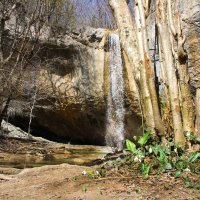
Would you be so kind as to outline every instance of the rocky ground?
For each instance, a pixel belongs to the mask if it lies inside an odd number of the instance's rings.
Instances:
[[[184,182],[180,179],[173,178],[167,174],[159,176],[151,176],[148,180],[144,180],[141,176],[133,177],[125,177],[121,175],[117,176],[106,176],[105,178],[99,177],[92,179],[93,177],[83,174],[84,171],[99,171],[99,166],[92,166],[90,167],[65,164],[58,165],[47,165],[39,167],[20,169],[0,166],[0,200],[45,200],[49,199],[78,200],[92,200],[96,199],[101,200],[107,200],[111,199],[122,200],[128,199],[135,200],[162,200],[174,199],[179,200],[195,200],[200,199],[200,195],[199,190],[196,190],[186,187]],[[28,152],[29,152],[32,158],[37,157],[44,157],[44,155],[49,155],[49,152],[63,151],[64,148],[68,153],[69,149],[67,145],[52,143],[48,143],[36,141],[35,142],[26,140],[6,138],[1,138],[0,149],[0,160],[2,160],[3,156],[12,158],[12,156],[18,158]],[[96,159],[100,159],[100,157],[92,158],[91,154],[87,154],[88,159],[91,162]],[[97,147],[97,150],[102,151],[103,147]],[[71,145],[71,150],[76,148],[72,145]],[[77,150],[82,147],[76,147]]]

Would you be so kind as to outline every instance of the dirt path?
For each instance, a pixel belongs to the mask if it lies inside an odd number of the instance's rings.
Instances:
[[[65,164],[54,166],[46,166],[38,168],[26,169],[22,171],[17,175],[9,176],[11,180],[2,181],[0,185],[0,200],[36,200],[59,199],[63,200],[70,199],[82,199],[93,200],[97,199],[101,200],[106,199],[138,199],[139,196],[133,191],[129,187],[125,187],[125,185],[115,180],[99,181],[95,181],[88,178],[82,175],[82,171],[88,168],[85,167],[75,166]],[[77,176],[78,180],[74,177]]]
[[[142,181],[127,179],[106,179],[94,180],[90,179],[86,176],[82,175],[82,171],[92,168],[65,164],[62,165],[46,166],[36,168],[20,170],[8,169],[0,169],[0,170],[8,179],[1,180],[0,185],[0,200],[47,200],[51,199],[56,200],[58,199],[63,200],[125,200],[160,200],[195,200],[200,199],[199,191],[195,190],[195,191],[185,188],[178,182],[172,180],[171,184],[167,183],[167,189],[165,186],[165,179],[160,179],[158,177],[152,181]]]

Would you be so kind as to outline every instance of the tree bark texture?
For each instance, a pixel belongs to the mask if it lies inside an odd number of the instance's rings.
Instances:
[[[141,21],[139,9],[136,2],[135,7],[135,18],[136,24],[137,30],[136,28],[137,35],[138,49],[141,66],[140,67],[140,87],[143,105],[143,111],[146,123],[148,129],[152,130],[154,133],[155,125],[154,117],[153,106],[151,100],[151,95],[148,87],[147,78],[146,67],[147,62],[146,62],[145,58],[146,59],[145,47],[143,39],[143,33],[142,29],[143,29]]]
[[[140,71],[139,73],[140,67],[139,57],[138,53],[137,36],[136,36],[134,27],[133,23],[133,19],[131,15],[130,11],[126,2],[126,0],[109,0],[109,3],[113,11],[117,24],[119,31],[121,41],[122,49],[125,51],[129,61],[132,67],[134,76],[133,79],[134,77],[138,83],[140,76]]]
[[[179,143],[183,145],[185,145],[185,138],[183,132],[182,120],[181,115],[181,111],[179,99],[179,95],[178,80],[177,80],[175,68],[174,63],[174,59],[172,53],[172,46],[170,38],[170,31],[167,20],[166,15],[166,11],[165,13],[167,3],[166,0],[157,0],[156,7],[156,18],[161,45],[163,51],[164,61],[164,65],[168,82],[169,91],[170,99],[170,103],[172,112],[173,124],[175,143]]]
[[[183,127],[184,131],[194,133],[194,127],[195,117],[194,104],[191,93],[190,88],[189,79],[190,81],[188,70],[188,57],[186,52],[184,48],[184,44],[185,40],[182,32],[180,18],[178,13],[178,23],[177,23],[179,28],[178,29],[178,40],[177,38],[178,46],[178,65],[179,77],[180,87],[182,98],[182,109]]]
[[[177,61],[177,68],[179,76],[180,94],[181,92],[180,98],[181,96],[181,107],[183,123],[183,131],[185,132],[189,132],[194,133],[194,127],[195,117],[194,104],[191,93],[190,88],[189,80],[188,65],[188,56],[184,48],[185,39],[186,39],[184,35],[182,30],[181,23],[180,15],[179,11],[175,11],[175,25],[174,22],[172,8],[172,4],[171,0],[167,0],[167,8],[168,20],[170,25],[170,29],[173,37],[177,44],[177,53],[175,53],[175,49],[172,49],[173,53],[174,51],[174,56]],[[174,43],[174,41],[171,42]]]
[[[137,28],[137,30],[140,34],[141,31],[141,38],[137,38],[142,41],[139,42],[139,50],[140,48],[143,50],[143,54],[140,53],[140,55],[143,65],[141,66],[145,69],[143,73],[147,75],[145,76],[144,76],[146,84],[147,84],[147,90],[149,90],[153,112],[153,116],[155,125],[155,127],[159,132],[161,134],[164,136],[164,132],[165,132],[163,123],[161,119],[160,112],[158,104],[158,100],[157,95],[155,83],[155,73],[153,69],[153,65],[150,56],[150,52],[149,48],[147,32],[146,25],[145,10],[145,6],[141,0],[135,0],[135,16]],[[148,5],[148,1],[146,1],[146,8]]]

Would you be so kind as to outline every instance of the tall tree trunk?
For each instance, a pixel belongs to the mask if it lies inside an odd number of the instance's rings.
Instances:
[[[143,47],[142,36],[141,32],[137,31],[138,35],[138,43],[137,41],[137,37],[135,33],[135,28],[131,14],[128,6],[126,0],[122,0],[118,1],[114,0],[109,0],[109,2],[114,12],[114,14],[118,27],[120,35],[121,43],[122,47],[126,54],[130,63],[133,68],[134,76],[139,83],[140,81],[140,84],[143,102],[143,112],[146,122],[147,127],[153,131],[154,131],[155,127],[153,108],[152,106],[151,97],[148,87],[147,82],[145,65],[144,60],[144,49],[139,47]],[[138,49],[141,52],[139,53],[143,55],[141,59],[138,53]]]
[[[137,82],[138,82],[140,78],[140,74],[139,69],[140,71],[140,65],[139,58],[137,50],[137,41],[135,33],[131,14],[125,0],[118,1],[114,0],[109,0],[110,5],[113,10],[116,21],[118,26],[122,50],[124,57],[125,61],[130,63],[130,65],[125,65],[127,73],[129,80],[129,87],[133,97],[134,94],[134,99],[137,99],[138,102],[140,102],[139,91],[137,86]]]
[[[184,131],[192,133],[194,133],[195,113],[194,108],[194,104],[191,93],[190,88],[189,81],[188,64],[188,57],[186,52],[184,48],[184,44],[185,40],[183,35],[182,32],[180,21],[180,17],[178,15],[178,24],[179,28],[178,33],[178,68],[180,80],[180,88],[182,96],[182,111],[183,123],[183,127]]]
[[[141,102],[139,91],[138,85],[137,84],[134,78],[133,77],[132,68],[129,61],[128,62],[128,58],[124,50],[122,50],[123,61],[126,67],[126,70],[125,70],[127,78],[129,88],[128,89],[129,93],[130,92],[131,101],[133,102],[133,107],[135,110],[137,108],[134,108],[135,106],[135,102],[140,105],[139,109],[138,107],[138,112],[136,110],[136,114],[137,113],[141,113],[141,116],[139,117],[142,117],[142,112],[143,113],[141,109]]]
[[[140,71],[140,86],[143,103],[143,111],[148,129],[152,130],[154,133],[155,125],[154,116],[153,107],[151,99],[151,95],[148,87],[147,76],[147,69],[150,73],[150,69],[148,69],[146,64],[148,64],[146,61],[145,45],[144,44],[143,33],[142,29],[145,27],[142,27],[141,19],[139,10],[138,6],[138,2],[135,1],[135,18],[137,30],[137,36],[138,48],[141,66]]]
[[[161,91],[160,97],[161,95],[161,101],[163,105],[161,105],[162,116],[162,120],[164,124],[165,128],[166,131],[168,135],[167,138],[170,138],[171,136],[172,131],[171,130],[172,125],[171,114],[170,101],[169,97],[168,82],[166,75],[166,68],[165,70],[163,59],[164,61],[163,54],[160,39],[160,37],[158,37],[158,49],[159,53],[160,69],[160,77]]]
[[[167,0],[168,21],[169,21],[171,32],[174,38],[177,42],[177,47],[178,51],[176,55],[176,53],[174,53],[175,59],[177,59],[177,67],[179,74],[179,81],[181,96],[182,110],[181,108],[182,113],[183,123],[183,131],[186,132],[194,133],[194,127],[195,117],[194,104],[191,93],[190,88],[189,82],[188,63],[188,57],[186,52],[184,48],[185,38],[182,31],[180,15],[177,11],[176,18],[176,26],[175,28],[174,23],[172,15],[172,7],[171,0]],[[175,52],[174,48],[172,50]]]
[[[137,42],[135,33],[131,14],[125,0],[115,1],[117,0],[109,0],[110,5],[113,10],[114,16],[116,20],[119,31],[120,39],[121,46],[126,69],[128,80],[129,89],[130,89],[131,98],[135,101],[140,105],[141,98],[140,97],[137,82],[139,82],[140,76],[140,70],[139,72],[140,67],[139,58],[137,50]]]
[[[179,74],[180,80],[179,78],[180,85],[180,89],[182,97],[181,99],[182,101],[182,110],[183,126],[183,130],[186,132],[194,133],[194,124],[195,120],[194,109],[194,104],[191,93],[189,83],[189,76],[187,66],[187,56],[186,54],[182,54],[180,49],[179,47],[178,54],[178,68]]]
[[[145,4],[144,6],[142,0],[135,0],[135,17],[137,26],[137,30],[141,36],[140,35],[139,42],[139,49],[141,48],[143,52],[143,55],[142,52],[140,54],[143,65],[141,66],[145,69],[143,73],[147,75],[143,77],[147,80],[144,81],[148,84],[147,89],[149,90],[153,112],[155,127],[159,132],[160,134],[164,136],[164,132],[165,132],[163,123],[161,119],[157,96],[156,88],[155,83],[155,73],[153,69],[153,65],[151,60],[150,57],[150,53],[147,34],[146,25],[145,10],[146,10],[146,15],[147,17],[147,12],[149,5],[149,1],[146,0]],[[148,8],[145,9],[145,5]]]
[[[177,79],[174,65],[174,61],[172,53],[172,46],[170,38],[170,31],[166,17],[166,11],[165,13],[166,7],[166,0],[157,0],[156,11],[156,18],[157,22],[158,30],[160,36],[164,58],[165,60],[165,69],[168,81],[169,86],[170,102],[172,113],[173,122],[174,134],[175,142],[176,144],[181,143],[179,144],[185,145],[185,138],[183,133],[183,129],[181,115],[181,110],[179,100],[179,94],[178,83]]]
[[[126,0],[109,0],[109,3],[111,7],[113,10],[114,16],[116,20],[119,31],[121,41],[121,45],[124,50],[133,69],[135,79],[138,81],[140,76],[140,65],[138,52],[137,37],[135,33],[135,31],[133,23],[133,19],[130,12],[129,8],[126,2]]]

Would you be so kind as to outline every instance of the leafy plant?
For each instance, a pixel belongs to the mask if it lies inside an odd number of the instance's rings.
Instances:
[[[189,155],[187,152],[184,152],[182,146],[176,144],[172,141],[166,143],[165,146],[158,144],[156,140],[152,140],[152,135],[150,131],[146,131],[143,136],[141,136],[137,142],[133,142],[127,139],[126,142],[126,150],[124,151],[125,159],[119,159],[107,162],[108,165],[104,167],[100,170],[100,176],[106,176],[106,169],[112,167],[113,171],[111,172],[116,172],[121,174],[125,173],[129,174],[130,172],[138,174],[139,171],[145,179],[148,178],[150,171],[155,174],[160,174],[165,172],[169,172],[172,176],[177,177],[182,177],[186,174],[193,173],[200,173],[200,166],[196,164],[200,156],[200,152],[196,152]]]
[[[138,141],[138,145],[139,143],[142,147],[143,146],[148,142],[151,137],[151,132],[150,131],[146,131],[143,136],[142,135]]]
[[[105,177],[106,173],[106,170],[104,165],[103,165],[100,170],[100,172],[99,172],[102,177]]]
[[[181,175],[181,171],[179,170],[177,170],[175,174],[175,177],[180,177]]]
[[[188,158],[188,162],[192,163],[195,162],[199,157],[200,159],[200,152],[196,152],[194,153]]]
[[[141,169],[142,174],[144,178],[148,178],[151,166],[150,168],[150,165],[149,165],[145,163],[143,164],[142,164],[140,169]]]
[[[134,143],[127,139],[126,141],[126,145],[127,149],[133,153],[135,153],[136,149],[136,145]]]
[[[183,161],[180,161],[176,164],[181,168],[179,169],[183,170],[188,168],[188,164],[187,163]]]
[[[160,164],[162,167],[163,171],[167,170],[168,169],[172,169],[172,165],[170,161],[169,156],[171,152],[169,148],[161,146],[162,145],[155,145],[155,147],[153,149],[154,152],[157,157],[158,161],[159,159]]]

